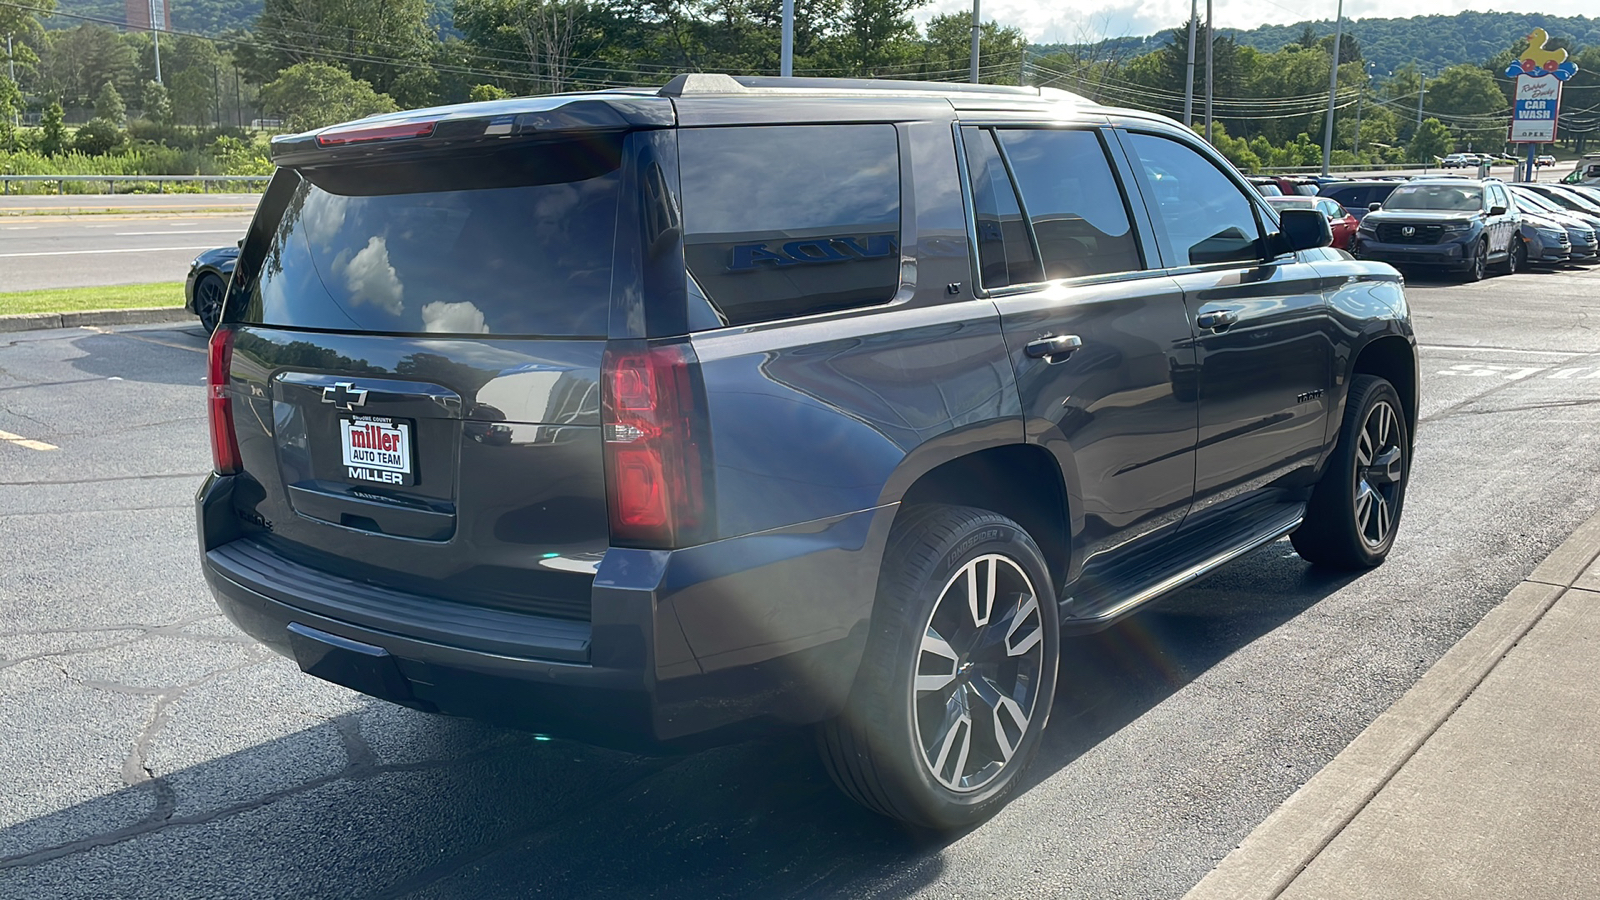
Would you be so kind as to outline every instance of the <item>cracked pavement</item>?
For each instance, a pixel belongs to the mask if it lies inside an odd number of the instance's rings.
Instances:
[[[1600,503],[1600,334],[1589,326],[1600,304],[1600,270],[1564,269],[1463,286],[1420,280],[1410,287],[1423,353],[1424,404],[1415,474],[1398,545],[1390,563],[1357,579],[1310,572],[1284,541],[1262,549],[1112,631],[1066,642],[1062,690],[1029,789],[991,822],[955,838],[908,833],[857,809],[835,791],[796,732],[679,758],[640,758],[390,706],[313,679],[245,638],[217,613],[199,575],[190,502],[209,460],[203,413],[204,338],[195,327],[145,326],[24,333],[0,338],[0,429],[60,447],[46,452],[0,442],[0,754],[9,775],[0,797],[0,897],[634,897],[967,896],[1178,897],[1381,712]]]

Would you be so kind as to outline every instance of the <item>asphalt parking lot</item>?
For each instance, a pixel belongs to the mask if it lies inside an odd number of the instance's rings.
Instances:
[[[639,758],[392,707],[314,680],[245,639],[217,614],[199,576],[190,498],[210,462],[203,413],[204,337],[194,326],[85,329],[0,335],[0,759],[8,763],[0,796],[0,897],[812,897],[1178,897],[1392,702],[1600,503],[1600,271],[1571,268],[1461,285],[1416,280],[1409,291],[1423,348],[1423,418],[1403,526],[1389,563],[1358,578],[1313,572],[1279,541],[1109,632],[1067,641],[1060,696],[1028,790],[992,821],[953,839],[908,833],[855,807],[833,788],[798,732],[680,758]]]

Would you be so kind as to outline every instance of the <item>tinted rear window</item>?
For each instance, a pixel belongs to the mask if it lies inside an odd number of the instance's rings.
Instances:
[[[898,289],[900,265],[900,176],[897,132],[892,124],[779,126],[685,129],[678,133],[686,261],[697,284],[728,324],[744,324],[883,303],[892,299]]]
[[[571,336],[604,336],[607,330],[620,177],[620,136],[602,136],[580,142],[523,146],[513,151],[301,172],[283,189],[291,192],[240,318],[249,323],[340,331]]]

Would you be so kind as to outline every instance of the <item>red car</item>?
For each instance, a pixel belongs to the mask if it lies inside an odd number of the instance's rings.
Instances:
[[[1358,220],[1337,202],[1328,197],[1300,196],[1270,196],[1265,198],[1268,203],[1279,208],[1313,208],[1323,211],[1328,218],[1333,237],[1332,246],[1339,249],[1349,249],[1357,228]]]

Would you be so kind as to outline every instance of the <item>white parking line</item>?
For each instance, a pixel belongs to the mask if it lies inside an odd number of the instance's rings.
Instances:
[[[1474,352],[1501,353],[1571,357],[1588,355],[1582,352],[1566,351],[1548,351],[1476,346],[1440,345],[1431,345],[1421,344],[1420,349],[1444,352]]]
[[[60,449],[54,445],[39,441],[28,439],[21,436],[0,430],[0,441],[33,450],[40,451],[52,451]]]
[[[28,252],[0,254],[0,258],[47,257],[73,255],[86,255],[120,253],[194,251],[212,249],[211,244],[202,246],[135,248]]]
[[[177,235],[202,234],[238,234],[243,233],[238,229],[212,229],[208,230],[192,230],[156,231],[118,232],[114,236],[144,236],[172,234]]]

